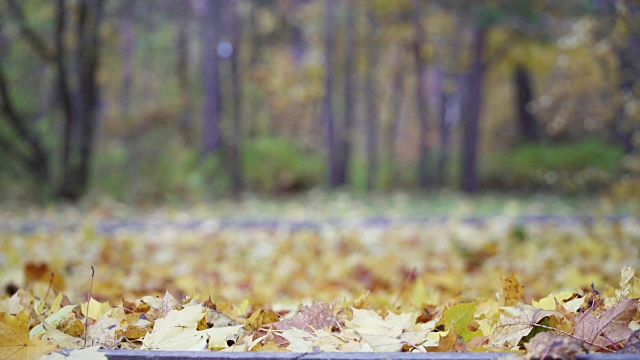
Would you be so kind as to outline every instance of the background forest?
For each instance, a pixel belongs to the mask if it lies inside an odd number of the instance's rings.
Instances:
[[[449,189],[529,192],[542,191],[573,195],[604,191],[614,198],[627,199],[640,192],[640,0],[529,0],[387,1],[284,0],[192,1],[92,0],[77,1],[9,0],[0,2],[0,201],[48,201],[106,197],[130,203],[186,202],[251,193],[285,195],[317,188],[384,191]]]

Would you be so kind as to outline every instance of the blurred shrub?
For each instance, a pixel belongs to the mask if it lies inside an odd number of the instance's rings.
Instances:
[[[249,190],[271,193],[287,194],[307,190],[322,183],[324,171],[324,163],[321,153],[305,150],[293,140],[279,137],[264,137],[245,142],[243,150],[243,168],[247,186]]]
[[[507,153],[490,155],[485,158],[483,179],[485,186],[491,188],[523,190],[527,191],[538,190],[545,190],[573,194],[582,192],[597,191],[605,188],[615,180],[621,173],[621,160],[623,156],[623,151],[621,147],[606,144],[596,140],[588,140],[582,142],[558,145],[532,144],[522,145]]]
[[[628,176],[614,183],[608,190],[606,194],[606,199],[610,201],[612,206],[616,208],[622,207],[636,214],[640,214],[640,177],[634,177]]]

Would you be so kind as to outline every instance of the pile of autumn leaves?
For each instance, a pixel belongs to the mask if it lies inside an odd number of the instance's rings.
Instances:
[[[573,358],[578,353],[586,351],[611,352],[638,352],[640,348],[640,314],[637,307],[640,294],[640,280],[629,266],[621,270],[621,280],[618,288],[599,291],[593,287],[579,294],[571,292],[555,293],[528,305],[522,302],[523,287],[514,276],[503,277],[501,293],[497,298],[442,306],[401,304],[385,310],[373,308],[366,293],[351,299],[329,303],[315,302],[288,313],[250,306],[248,302],[235,306],[226,303],[216,304],[209,300],[202,302],[187,298],[180,301],[167,292],[163,297],[143,297],[134,301],[122,300],[122,304],[101,303],[93,299],[88,303],[72,304],[61,294],[41,299],[22,289],[0,302],[0,358],[34,358],[63,349],[79,349],[92,346],[107,349],[125,349],[211,351],[374,352],[512,351],[525,350],[529,356],[540,357],[551,355],[561,358]]]

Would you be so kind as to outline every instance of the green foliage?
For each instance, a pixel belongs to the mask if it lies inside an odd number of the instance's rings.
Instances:
[[[245,143],[243,154],[243,167],[249,189],[261,192],[275,193],[282,192],[286,193],[304,190],[322,183],[322,176],[324,169],[323,157],[317,152],[308,151],[300,146],[293,140],[276,137],[263,137]]]
[[[513,150],[503,154],[488,156],[485,165],[484,183],[490,187],[527,190],[547,190],[568,193],[574,193],[593,190],[600,190],[613,181],[620,172],[620,163],[624,151],[618,146],[609,145],[596,140],[588,140],[581,142],[551,146],[543,144],[529,144],[520,146]]]

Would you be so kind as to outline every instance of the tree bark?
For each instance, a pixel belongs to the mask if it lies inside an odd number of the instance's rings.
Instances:
[[[344,71],[344,81],[343,85],[344,97],[344,116],[342,124],[342,130],[338,136],[339,146],[339,163],[337,170],[336,178],[338,185],[345,185],[347,182],[351,160],[352,134],[355,116],[354,92],[355,86],[355,77],[354,62],[356,42],[355,39],[356,35],[355,22],[355,1],[349,1],[345,3],[347,7],[346,14],[346,39]]]
[[[421,14],[423,9],[421,0],[414,0],[413,5],[413,15],[412,19],[414,30],[414,52],[416,76],[416,107],[419,130],[418,155],[418,169],[417,178],[419,186],[424,189],[428,188],[430,184],[428,169],[428,152],[429,152],[427,140],[428,124],[428,107],[427,92],[425,84],[425,75],[426,71],[421,49],[424,43],[424,31],[422,25],[422,18]]]
[[[230,59],[231,65],[231,80],[233,107],[233,120],[229,142],[231,189],[234,196],[239,197],[244,187],[241,150],[242,148],[242,93],[239,64],[239,53],[242,36],[242,25],[238,16],[237,3],[233,3],[231,11],[231,25],[233,49]]]
[[[86,191],[88,186],[97,119],[99,88],[97,84],[97,74],[99,67],[99,28],[102,20],[104,4],[103,0],[87,0],[79,3],[74,14],[74,28],[67,31],[66,23],[72,23],[66,12],[66,0],[56,1],[56,12],[53,33],[54,46],[49,46],[27,22],[21,7],[13,0],[9,0],[9,7],[22,35],[44,63],[53,66],[56,72],[56,80],[64,122],[61,147],[61,161],[62,177],[55,195],[68,200],[77,201]],[[29,128],[26,116],[20,113],[11,99],[9,85],[0,59],[0,97],[2,108],[9,126],[17,136],[20,142],[27,145],[27,153],[24,153],[23,146],[16,146],[15,142],[0,138],[0,147],[15,154],[46,194],[52,188],[50,174],[51,162],[43,141],[37,132]],[[66,36],[71,37],[70,43],[76,47],[70,48],[64,41]],[[68,66],[67,59],[74,61],[73,66]]]
[[[375,186],[377,181],[378,161],[378,113],[377,82],[376,75],[378,50],[377,41],[377,25],[374,13],[370,13],[368,16],[369,27],[366,38],[368,53],[368,64],[366,76],[366,101],[367,105],[366,126],[366,148],[367,160],[366,183],[366,190],[372,190]]]
[[[75,52],[77,88],[74,97],[76,102],[75,106],[77,117],[67,119],[75,122],[78,126],[72,126],[72,137],[77,137],[73,143],[77,144],[75,148],[75,159],[69,159],[74,164],[64,174],[58,193],[60,197],[76,202],[86,191],[88,186],[90,169],[89,168],[92,157],[97,119],[97,109],[99,94],[99,88],[97,84],[97,75],[99,64],[99,58],[98,53],[100,45],[99,38],[99,28],[102,18],[104,2],[100,0],[87,1],[79,3],[79,17],[76,25],[75,34],[77,41],[77,47]]]
[[[202,115],[203,119],[203,154],[210,154],[222,146],[222,138],[220,130],[220,125],[222,109],[220,83],[219,66],[219,62],[217,54],[217,47],[219,40],[219,34],[220,10],[221,2],[217,1],[205,1],[198,4],[201,11],[202,41],[201,60],[204,94]]]
[[[450,80],[445,77],[440,83],[440,98],[439,121],[440,125],[439,144],[436,168],[436,183],[441,187],[445,185],[447,177],[447,169],[446,165],[449,157],[449,146],[451,135],[451,126],[458,121],[460,110],[460,98],[462,95],[464,84],[457,85],[457,90],[455,95],[450,94],[446,88],[446,82]]]
[[[125,118],[129,117],[132,94],[133,74],[133,58],[135,47],[135,25],[134,21],[135,13],[135,0],[124,1],[121,11],[119,31],[122,63],[121,94],[121,115]]]
[[[615,52],[618,59],[620,69],[619,84],[618,86],[623,98],[638,98],[638,85],[640,81],[640,23],[640,4],[631,1],[627,1],[623,4],[626,8],[628,16],[627,22],[628,30],[626,34],[626,38],[623,44],[618,44],[615,48]],[[637,144],[634,140],[634,134],[640,130],[636,127],[635,129],[627,126],[625,104],[622,103],[616,115],[613,125],[613,132],[616,138],[622,143],[625,153],[631,153],[637,150]]]
[[[387,134],[387,162],[391,172],[391,177],[390,186],[393,187],[398,184],[398,171],[396,163],[396,148],[401,116],[402,116],[402,105],[404,94],[404,80],[402,68],[398,68],[395,73],[393,81],[391,97],[390,111],[391,117]]]
[[[535,142],[539,141],[539,134],[537,126],[537,122],[533,113],[529,109],[529,105],[533,99],[531,81],[529,71],[522,64],[518,64],[514,71],[514,81],[516,89],[516,107],[518,114],[520,137],[522,141],[529,142]]]
[[[462,137],[462,153],[461,186],[463,191],[470,193],[474,192],[478,189],[477,168],[479,125],[482,101],[482,88],[485,66],[483,59],[484,55],[485,40],[486,30],[478,26],[473,29],[472,62],[472,66],[470,74],[468,76],[466,103],[467,114],[464,119]]]
[[[325,130],[325,140],[327,172],[327,183],[330,188],[334,188],[340,185],[339,173],[338,152],[336,138],[336,131],[333,107],[333,87],[334,65],[333,58],[335,39],[335,0],[325,0],[325,37],[324,39],[325,45],[324,94],[321,112],[321,122]]]

